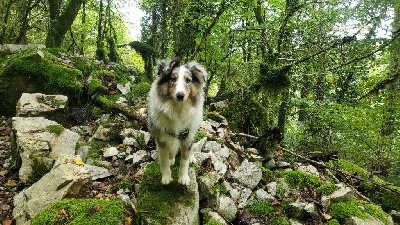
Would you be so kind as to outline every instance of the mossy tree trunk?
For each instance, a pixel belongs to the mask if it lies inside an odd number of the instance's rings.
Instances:
[[[390,136],[394,132],[395,128],[395,116],[398,111],[398,106],[396,106],[396,102],[400,97],[400,38],[396,38],[393,42],[390,49],[390,59],[388,72],[387,79],[392,80],[385,86],[387,93],[386,105],[383,117],[383,122],[381,130],[381,136]],[[392,29],[393,35],[395,38],[396,32],[400,32],[400,4],[398,3],[394,7],[394,19],[392,23]]]
[[[62,9],[63,0],[48,0],[49,5],[50,19],[49,28],[47,33],[46,42],[46,46],[50,48],[61,47],[63,43],[66,32],[69,30],[77,15],[79,11],[82,4],[85,0],[69,0],[63,11],[61,11]]]

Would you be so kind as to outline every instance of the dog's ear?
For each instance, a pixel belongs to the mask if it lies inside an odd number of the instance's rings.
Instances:
[[[207,80],[208,74],[203,66],[198,63],[194,61],[187,63],[187,68],[189,69],[193,76],[194,81],[197,81],[202,84],[206,82]]]
[[[180,64],[179,59],[175,58],[174,59],[162,60],[158,60],[156,61],[157,65],[157,75],[163,77],[161,76],[165,76],[169,74],[170,74],[173,68],[179,66]]]

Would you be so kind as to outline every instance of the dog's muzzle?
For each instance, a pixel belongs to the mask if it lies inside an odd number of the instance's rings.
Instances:
[[[186,95],[182,92],[178,92],[176,95],[176,97],[177,101],[181,101],[180,102],[184,100],[185,96]]]

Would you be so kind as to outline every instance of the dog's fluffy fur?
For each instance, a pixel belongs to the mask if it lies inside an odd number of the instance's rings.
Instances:
[[[203,89],[207,78],[207,73],[203,66],[195,62],[190,62],[182,66],[177,58],[171,60],[157,60],[157,78],[153,83],[149,94],[148,105],[148,117],[150,132],[155,139],[157,147],[162,177],[162,184],[169,184],[172,180],[170,166],[174,164],[176,155],[180,148],[181,157],[178,182],[184,185],[190,185],[190,180],[188,173],[189,161],[195,161],[191,148],[194,137],[201,123],[203,115],[203,111],[204,93]]]

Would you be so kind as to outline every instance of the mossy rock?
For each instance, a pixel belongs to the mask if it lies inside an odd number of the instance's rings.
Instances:
[[[97,199],[64,199],[50,205],[43,210],[32,219],[31,223],[32,225],[53,224],[79,224],[91,225],[97,224],[108,225],[123,224],[126,215],[125,208],[125,203],[121,200],[117,200],[105,201]]]
[[[388,210],[393,209],[400,212],[400,195],[392,191],[367,182],[360,182],[358,190],[373,201],[379,203],[383,209]],[[345,160],[339,160],[337,161],[331,161],[327,163],[327,164],[336,168],[340,167],[342,168],[351,174],[357,174],[357,175],[369,180],[370,172],[360,167],[349,161]],[[391,188],[400,191],[400,187],[396,186],[381,179],[376,176],[373,176],[373,180],[378,183],[380,183],[390,187]]]
[[[138,194],[138,203],[137,207],[139,212],[137,224],[179,224],[178,221],[182,224],[199,224],[198,212],[199,208],[199,198],[197,188],[197,183],[195,179],[194,171],[190,169],[189,175],[192,183],[188,186],[181,185],[177,182],[179,166],[179,158],[175,164],[175,165],[171,167],[172,176],[174,180],[170,184],[166,185],[161,185],[161,174],[159,164],[155,162],[148,164],[144,172],[143,178],[140,183]],[[195,219],[188,219],[189,216],[181,215],[189,212],[183,212],[182,207],[195,213]]]
[[[342,223],[348,218],[352,217],[356,217],[362,219],[366,219],[370,216],[374,217],[378,219],[386,225],[389,225],[388,219],[390,216],[382,210],[380,206],[357,200],[342,202],[335,203],[331,205],[331,214],[333,218]]]
[[[60,94],[67,95],[72,106],[80,103],[83,87],[83,79],[82,72],[78,70],[69,68],[66,66],[61,64],[57,64],[58,60],[54,55],[44,50],[43,51],[33,50],[26,50],[24,52],[10,56],[5,62],[5,66],[0,69],[0,96],[3,96],[0,100],[1,115],[7,116],[11,116],[15,115],[16,104],[23,93],[33,93],[37,92],[47,94]]]
[[[285,182],[289,184],[290,187],[302,187],[315,186],[319,186],[320,184],[320,178],[316,176],[300,171],[276,171],[275,173],[275,177],[278,177],[285,178]]]
[[[75,62],[74,63],[74,67],[82,72],[84,76],[89,76],[92,72],[101,70],[100,66],[91,61],[87,59],[82,59]]]

